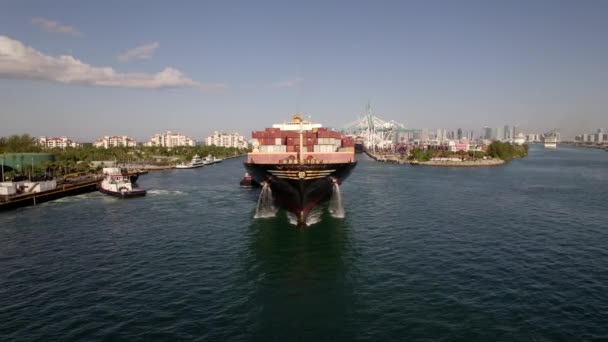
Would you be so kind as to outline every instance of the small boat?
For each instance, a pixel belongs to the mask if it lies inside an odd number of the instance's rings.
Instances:
[[[177,164],[176,167],[178,169],[184,169],[197,168],[201,167],[205,165],[205,162],[198,155],[194,155],[191,161],[188,163]]]
[[[205,165],[208,165],[221,162],[224,159],[213,157],[215,156],[209,155],[203,159],[203,163],[204,161]]]
[[[240,186],[243,187],[256,187],[260,185],[260,184],[256,182],[250,174],[246,172],[244,177],[243,178],[240,182]]]
[[[103,193],[109,195],[122,198],[142,196],[146,195],[146,190],[133,187],[132,183],[131,183],[129,174],[126,169],[116,168],[103,168],[104,179],[98,184],[98,190]]]

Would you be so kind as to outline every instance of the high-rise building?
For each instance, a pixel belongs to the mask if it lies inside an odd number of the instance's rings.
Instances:
[[[493,138],[493,132],[492,128],[486,126],[483,130],[484,134],[483,135],[483,139],[492,140]]]
[[[212,145],[226,147],[243,148],[248,147],[244,137],[237,133],[221,133],[217,131],[207,137],[206,141],[207,145]]]
[[[100,148],[121,147],[134,147],[138,144],[135,140],[130,138],[126,136],[104,136],[96,141],[93,146]]]
[[[46,148],[60,148],[64,149],[68,147],[78,147],[81,145],[80,144],[64,136],[63,137],[55,138],[48,137],[44,136],[43,136],[38,139],[39,146],[40,145]]]
[[[504,135],[502,139],[503,140],[510,140],[514,139],[515,135],[514,137],[513,127],[508,125],[505,125],[504,128]]]
[[[514,126],[512,127],[513,137],[518,137],[521,132],[522,134],[522,132],[519,128],[518,126]]]
[[[429,139],[429,130],[427,128],[423,128],[421,131],[420,136],[420,140],[424,141],[428,141]]]
[[[175,147],[180,146],[195,146],[195,141],[190,137],[179,133],[168,131],[167,132],[156,134],[152,137],[149,142],[145,143],[145,146]]]
[[[436,129],[435,139],[439,141],[443,140],[442,134],[442,130],[440,129]]]
[[[496,130],[495,140],[501,141],[505,140],[505,131],[504,127],[497,127]]]
[[[463,138],[463,132],[461,128],[458,128],[457,131],[457,139],[460,140]]]

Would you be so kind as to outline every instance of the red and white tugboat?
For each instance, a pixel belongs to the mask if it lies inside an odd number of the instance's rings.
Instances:
[[[142,196],[146,195],[146,190],[133,187],[128,173],[125,169],[115,168],[103,168],[104,179],[98,185],[98,190],[103,193],[109,195],[122,198]]]

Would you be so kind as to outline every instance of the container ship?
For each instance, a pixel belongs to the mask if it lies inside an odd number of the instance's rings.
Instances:
[[[328,200],[331,196],[334,188],[345,180],[356,166],[354,150],[355,140],[351,137],[343,137],[340,133],[305,120],[299,115],[293,115],[292,120],[281,124],[274,124],[271,128],[267,128],[263,131],[252,131],[252,139],[253,151],[249,153],[244,164],[247,171],[258,183],[271,189],[275,205],[285,209],[295,214],[299,224],[305,224],[308,213],[317,205]]]

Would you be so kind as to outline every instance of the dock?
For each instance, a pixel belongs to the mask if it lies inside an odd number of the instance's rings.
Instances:
[[[92,175],[66,181],[59,185],[54,189],[46,191],[13,195],[5,196],[0,194],[0,212],[3,211],[28,206],[36,205],[69,196],[72,196],[97,191],[97,184],[102,178],[96,175]]]
[[[379,162],[398,164],[408,164],[410,163],[407,159],[402,159],[400,155],[394,154],[377,154],[373,153],[366,149],[362,151],[371,158]]]

